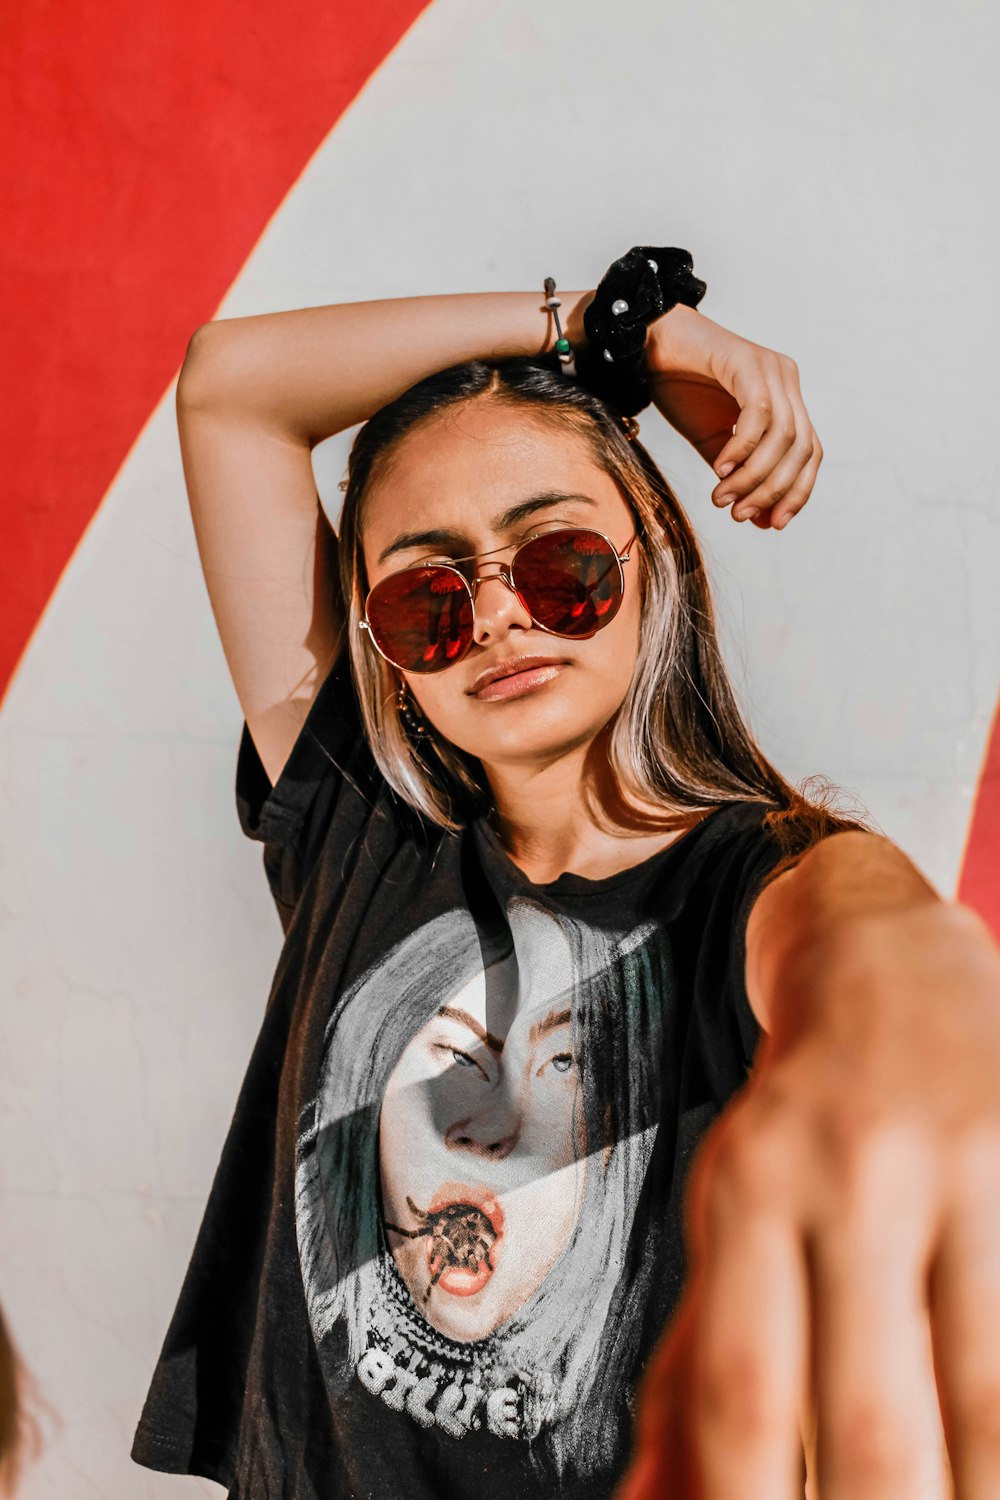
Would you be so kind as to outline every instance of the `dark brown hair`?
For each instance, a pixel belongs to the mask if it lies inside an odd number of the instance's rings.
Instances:
[[[389,478],[402,438],[422,421],[474,399],[495,401],[523,412],[525,420],[554,424],[585,437],[596,463],[615,480],[637,524],[644,627],[630,689],[610,728],[607,755],[619,789],[683,817],[732,801],[751,800],[769,805],[764,823],[783,853],[769,879],[774,879],[812,845],[831,833],[858,827],[872,832],[866,810],[844,813],[832,805],[842,792],[821,775],[793,787],[765,757],[741,715],[720,653],[711,594],[697,540],[685,513],[655,461],[640,442],[628,438],[619,417],[592,393],[564,376],[546,357],[463,362],[426,377],[375,413],[358,433],[352,446],[340,532],[340,567],[353,672],[369,741],[383,774],[402,799],[429,821],[453,830],[489,808],[489,789],[480,763],[435,733],[414,741],[396,708],[397,674],[362,638],[358,628],[367,587],[362,542],[365,499],[374,482]]]

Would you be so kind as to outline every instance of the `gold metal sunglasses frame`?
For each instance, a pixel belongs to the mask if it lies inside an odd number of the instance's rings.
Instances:
[[[624,595],[625,580],[623,565],[630,560],[631,548],[638,538],[638,530],[634,530],[621,553],[608,536],[595,528],[563,526],[552,530],[533,533],[516,544],[509,544],[478,554],[472,554],[445,562],[427,560],[412,563],[392,574],[386,575],[387,579],[406,572],[432,567],[454,572],[461,580],[469,595],[474,611],[476,599],[476,590],[481,583],[490,579],[498,579],[521,600],[513,578],[513,571],[518,551],[533,541],[566,533],[581,533],[600,537],[612,551],[619,568],[621,594]],[[363,616],[358,622],[358,629],[366,631],[370,642],[388,663],[400,671],[420,670],[403,667],[384,652],[375,639],[368,616],[368,605],[373,593],[385,580],[381,580],[366,593]],[[499,562],[495,564],[497,571],[484,574],[475,572],[470,580],[458,565],[462,563],[478,563],[508,549],[513,545],[514,551],[509,563]],[[589,638],[568,636],[543,625],[532,616],[532,623],[537,629],[562,639],[584,639]],[[447,665],[452,666],[466,657],[472,644],[471,640],[463,653]]]

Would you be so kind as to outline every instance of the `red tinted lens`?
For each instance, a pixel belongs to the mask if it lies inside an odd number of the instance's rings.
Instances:
[[[519,548],[513,561],[512,574],[518,592],[536,623],[556,634],[568,637],[592,635],[612,619],[622,600],[622,574],[618,557],[610,543],[598,533],[582,530],[561,530],[532,539]]]
[[[384,655],[404,670],[416,672],[434,672],[444,669],[463,656],[473,638],[473,612],[470,592],[461,576],[452,569],[428,566],[402,570],[380,581],[370,593],[367,604],[367,616],[372,637]]]

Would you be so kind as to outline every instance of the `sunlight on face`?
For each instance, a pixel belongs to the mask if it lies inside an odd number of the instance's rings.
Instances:
[[[622,553],[634,532],[634,520],[615,480],[596,464],[585,437],[488,398],[470,402],[429,419],[402,439],[387,473],[369,492],[364,513],[364,550],[369,586],[391,573],[432,558],[441,561],[508,548],[499,556],[508,561],[515,545],[533,533],[568,526],[598,530]],[[632,678],[638,647],[641,614],[635,543],[624,568],[624,597],[615,618],[589,638],[573,640],[542,631],[510,588],[495,577],[481,583],[476,594],[476,638],[465,658],[439,672],[403,674],[424,715],[449,741],[487,764],[535,762],[590,743],[621,706]],[[485,699],[471,690],[483,670],[513,655],[540,657],[552,668],[511,696]],[[535,505],[532,500],[554,492],[572,497]],[[401,548],[395,544],[413,537],[423,538]]]

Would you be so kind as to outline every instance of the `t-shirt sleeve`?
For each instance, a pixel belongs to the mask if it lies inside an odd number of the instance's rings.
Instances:
[[[322,849],[333,839],[346,843],[356,838],[385,786],[367,744],[346,652],[342,654],[322,682],[276,783],[272,786],[245,720],[237,757],[235,793],[239,824],[247,837],[263,844],[265,872],[285,930],[304,885]]]
[[[768,807],[749,803],[731,807],[711,836],[697,884],[696,905],[701,908],[701,936],[697,967],[695,1002],[701,1036],[701,1053],[716,1099],[721,1101],[749,1074],[762,1031],[750,1004],[746,987],[746,928],[752,906],[783,855],[776,839],[762,826]]]
[[[732,938],[730,948],[730,968],[731,992],[735,1007],[735,1014],[747,1068],[751,1067],[762,1030],[750,1003],[746,985],[746,950],[747,928],[751,910],[782,856],[782,852],[774,838],[760,828],[749,840],[735,876]]]

